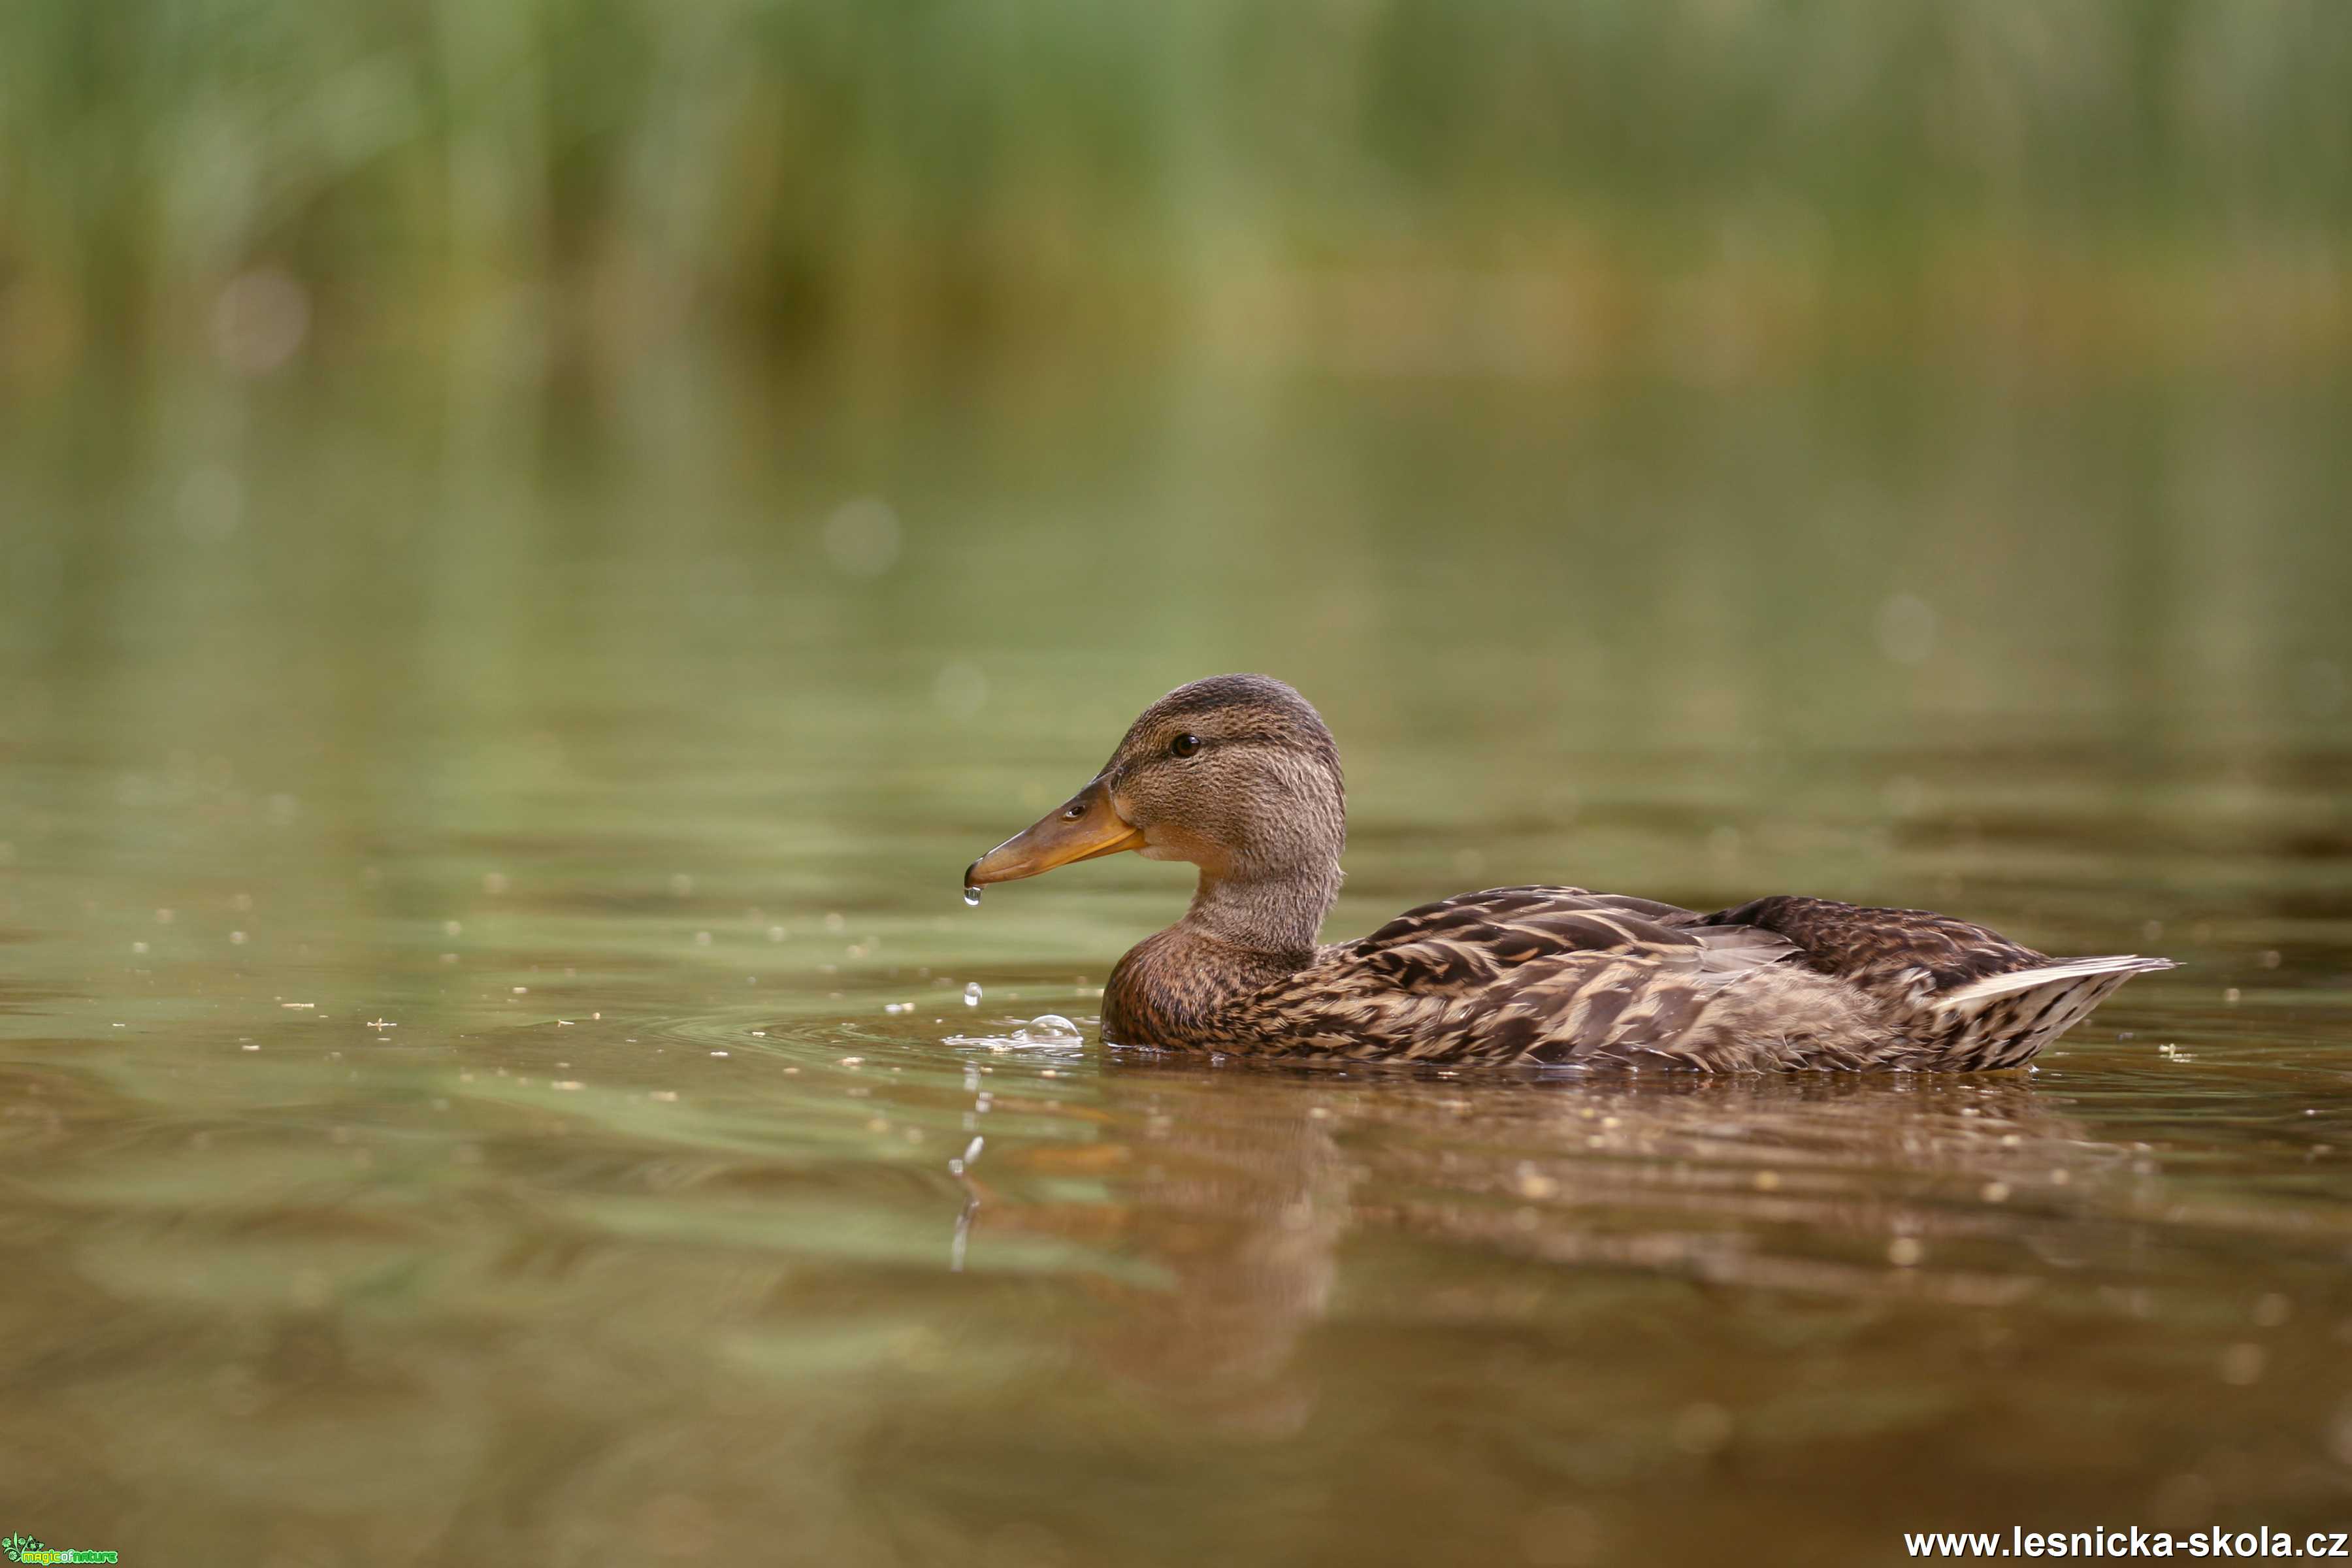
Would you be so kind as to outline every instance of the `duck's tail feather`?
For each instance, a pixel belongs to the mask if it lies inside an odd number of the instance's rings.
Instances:
[[[2084,1017],[2133,975],[2176,967],[2170,959],[2133,955],[2112,955],[2060,961],[1985,977],[1935,994],[1927,1005],[1943,1025],[1944,1047],[1955,1067],[1990,1068],[2021,1066]]]
[[[1989,976],[1938,993],[1934,1001],[1940,1009],[1965,1011],[1992,999],[2070,980],[2099,975],[2117,975],[2127,979],[2131,974],[2176,968],[2172,959],[2135,955],[2110,955],[2062,961]]]

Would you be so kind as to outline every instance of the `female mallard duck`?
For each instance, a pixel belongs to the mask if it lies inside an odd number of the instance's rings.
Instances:
[[[1721,1071],[1778,1068],[1962,1070],[2021,1067],[2134,973],[2171,967],[2169,960],[2126,955],[2054,961],[1981,927],[1924,911],[1867,908],[1808,897],[1775,896],[1706,915],[1653,900],[1559,887],[1515,887],[1467,893],[1412,910],[1356,942],[1318,946],[1318,928],[1337,898],[1345,831],[1343,780],[1335,742],[1315,709],[1286,683],[1237,674],[1187,684],[1146,709],[1100,773],[1066,804],[971,864],[966,891],[1123,850],[1200,867],[1199,887],[1185,918],[1127,952],[1106,985],[1102,1032],[1115,1043],[1270,1057],[1469,1064],[1583,1064]]]

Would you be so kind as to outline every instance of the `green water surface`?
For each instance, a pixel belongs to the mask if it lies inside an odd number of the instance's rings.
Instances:
[[[422,372],[270,384],[109,382],[8,410],[0,455],[0,1529],[170,1564],[689,1562],[971,1564],[1894,1562],[1903,1530],[2352,1526],[2352,395],[2314,384],[1576,386],[1170,375],[803,389],[691,365],[596,395]],[[2133,984],[2025,1075],[1612,1082],[1286,1073],[1107,1056],[1093,1028],[1108,965],[1182,907],[1185,870],[1122,858],[958,901],[961,868],[1090,776],[1135,709],[1179,681],[1233,668],[1281,674],[1322,706],[1349,769],[1350,877],[1328,938],[1465,888],[1549,879],[1714,907],[1773,890],[1935,905],[2058,952],[2162,952],[2184,966]]]

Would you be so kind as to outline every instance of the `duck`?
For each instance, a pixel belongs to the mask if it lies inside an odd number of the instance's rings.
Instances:
[[[2174,967],[2169,959],[2132,954],[2054,959],[1985,927],[1934,912],[1776,894],[1714,911],[1569,886],[1521,885],[1466,892],[1410,910],[1357,940],[1327,944],[1318,939],[1340,889],[1346,831],[1345,786],[1337,742],[1317,710],[1293,687],[1269,676],[1232,673],[1184,684],[1143,709],[1106,763],[1076,795],[968,866],[963,893],[1121,852],[1195,866],[1198,884],[1183,918],[1128,951],[1108,975],[1102,1000],[1101,1036],[1108,1046],[1290,1060],[1731,1073],[1800,1070],[1986,1071],[2022,1068],[2133,975]]]

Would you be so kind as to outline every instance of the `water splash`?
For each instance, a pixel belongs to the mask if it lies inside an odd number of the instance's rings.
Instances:
[[[1085,1036],[1077,1024],[1058,1015],[1046,1014],[1024,1022],[1017,1020],[1010,1035],[974,1035],[949,1034],[941,1043],[959,1049],[982,1048],[994,1055],[1019,1053],[1051,1059],[1066,1059],[1084,1050]],[[984,1101],[986,1091],[980,1091]]]

